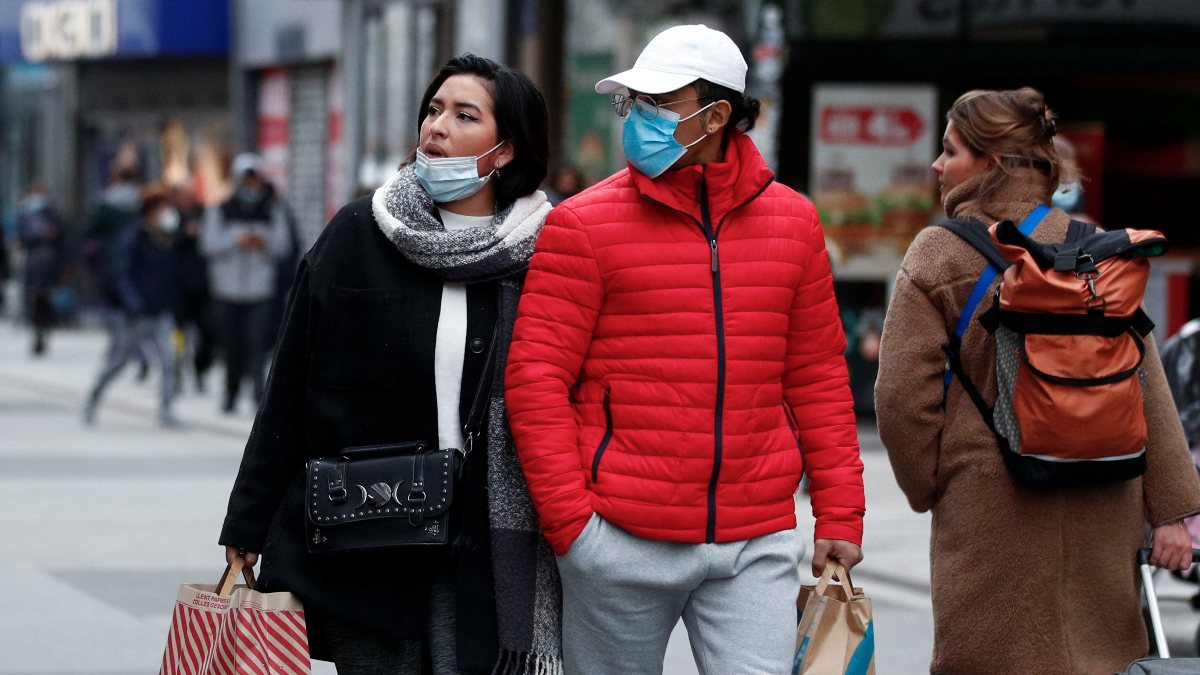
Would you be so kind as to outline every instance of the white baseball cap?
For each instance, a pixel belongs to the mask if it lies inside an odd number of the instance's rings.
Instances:
[[[231,170],[232,177],[239,181],[243,179],[247,173],[253,172],[257,175],[262,176],[262,166],[263,162],[260,156],[253,153],[245,152],[236,156],[232,163]]]
[[[700,79],[744,93],[747,65],[737,45],[725,34],[702,25],[681,25],[672,27],[658,34],[644,48],[632,68],[599,81],[595,86],[595,92],[603,94],[615,93],[622,88],[648,94],[659,94],[673,91]]]

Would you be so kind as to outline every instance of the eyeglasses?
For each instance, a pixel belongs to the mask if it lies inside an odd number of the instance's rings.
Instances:
[[[687,102],[705,100],[707,97],[700,97],[663,103],[659,103],[649,96],[642,94],[632,97],[620,94],[614,94],[612,98],[612,106],[616,114],[622,119],[627,118],[636,103],[640,114],[649,119],[654,119],[659,116],[660,108],[663,108]]]

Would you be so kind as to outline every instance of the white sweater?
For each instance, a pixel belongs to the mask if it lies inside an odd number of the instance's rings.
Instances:
[[[460,411],[461,385],[466,345],[467,321],[467,284],[446,282],[443,287],[435,350],[435,385],[438,416],[438,439],[440,448],[462,448],[464,441]],[[490,226],[493,216],[465,216],[438,209],[446,230],[454,230]]]

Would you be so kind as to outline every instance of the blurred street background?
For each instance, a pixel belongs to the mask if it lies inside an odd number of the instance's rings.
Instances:
[[[139,382],[131,370],[113,389],[93,428],[81,425],[80,410],[95,366],[106,344],[102,330],[80,329],[57,335],[52,359],[30,360],[25,328],[10,319],[0,321],[0,488],[7,501],[0,527],[0,578],[6,579],[5,600],[0,606],[0,674],[120,675],[157,672],[178,587],[182,583],[215,583],[223,568],[223,552],[215,543],[252,416],[248,409],[229,417],[218,412],[218,395],[188,392],[179,399],[180,428],[164,429],[155,424],[156,394],[153,380]],[[874,601],[879,674],[927,672],[933,635],[928,576],[929,517],[911,512],[895,484],[887,458],[871,425],[860,426],[867,495],[865,560],[855,571],[854,580]],[[1160,595],[1174,654],[1193,654],[1200,617],[1187,604],[1197,587],[1161,575]],[[696,671],[682,624],[678,625],[669,647],[665,675],[695,675]],[[812,522],[807,501],[801,494],[797,512],[811,550]],[[315,673],[333,674],[332,665],[314,661]]]
[[[905,249],[917,232],[941,216],[929,163],[938,155],[945,111],[958,95],[973,88],[1037,87],[1059,114],[1059,137],[1084,171],[1084,181],[1065,190],[1061,207],[1106,225],[1159,229],[1172,241],[1172,255],[1155,261],[1145,304],[1161,341],[1200,312],[1196,267],[1200,226],[1200,0],[151,0],[0,0],[0,495],[0,573],[8,582],[0,609],[0,673],[142,673],[156,670],[178,584],[215,581],[223,565],[215,540],[255,407],[254,371],[240,392],[225,387],[229,315],[208,286],[199,244],[205,212],[246,186],[233,158],[253,151],[257,196],[285,212],[289,245],[256,327],[273,335],[291,269],[340,205],[379,186],[414,149],[420,95],[436,65],[467,50],[523,69],[541,87],[550,109],[552,175],[544,187],[556,202],[624,167],[618,118],[592,84],[630,65],[648,39],[671,24],[704,23],[734,37],[750,65],[749,92],[764,104],[753,138],[781,181],[812,198],[825,226],[849,348],[847,353],[867,474],[866,560],[854,578],[876,602],[879,673],[926,673],[932,639],[928,576],[928,516],[913,514],[900,494],[872,424],[879,335],[890,288]],[[155,350],[137,350],[84,420],[111,328],[109,278],[118,236],[131,220],[140,186],[161,183],[176,221],[164,230],[177,256],[170,281],[188,302],[154,330],[155,344],[173,354],[174,401],[165,407]],[[1187,603],[1197,587],[1164,577],[1161,590],[1173,648],[1194,655],[1199,617]],[[668,674],[695,673],[681,626],[668,652]],[[798,508],[811,538],[806,500]],[[270,351],[269,336],[250,350]]]

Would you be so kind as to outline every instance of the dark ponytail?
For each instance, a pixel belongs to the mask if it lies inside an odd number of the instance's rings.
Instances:
[[[728,87],[716,84],[700,79],[695,82],[698,97],[710,102],[725,101],[731,105],[730,123],[726,127],[726,136],[733,127],[745,132],[753,129],[760,112],[760,103],[758,99],[748,96]]]

